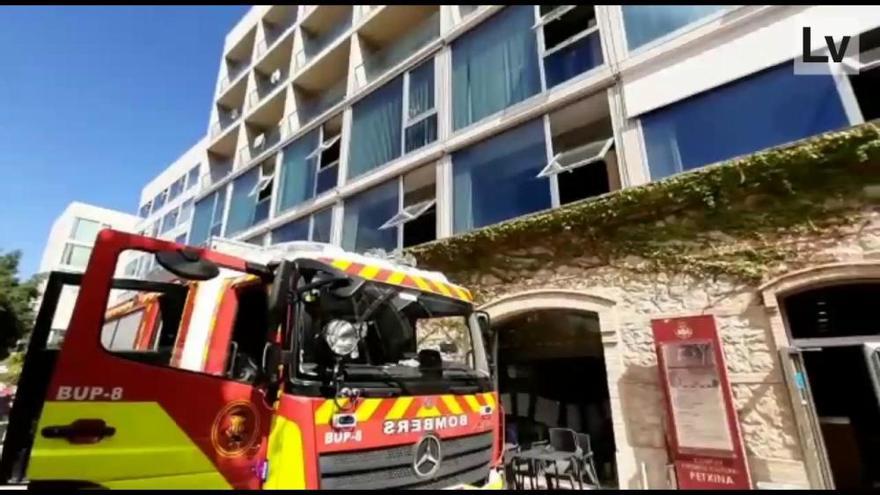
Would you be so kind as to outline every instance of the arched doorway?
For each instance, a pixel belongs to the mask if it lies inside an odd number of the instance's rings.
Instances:
[[[549,291],[539,291],[510,297],[486,306],[498,339],[497,366],[499,392],[506,416],[507,440],[526,449],[533,442],[547,439],[549,428],[567,428],[589,435],[599,481],[603,487],[616,487],[618,483],[616,464],[616,452],[603,337],[609,333],[603,326],[613,302],[579,293],[565,293]]]
[[[781,303],[795,357],[803,375],[803,387],[808,389],[810,415],[824,446],[826,468],[838,489],[880,489],[880,397],[880,317],[874,308],[880,297],[880,280],[840,280],[789,292],[781,297]]]

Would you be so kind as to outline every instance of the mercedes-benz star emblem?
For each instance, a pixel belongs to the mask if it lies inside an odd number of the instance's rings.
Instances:
[[[421,478],[427,478],[435,474],[439,469],[442,458],[441,444],[439,438],[433,435],[427,435],[416,444],[414,452],[413,469],[417,476]]]

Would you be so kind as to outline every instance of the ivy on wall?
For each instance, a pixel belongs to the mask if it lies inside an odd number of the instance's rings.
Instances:
[[[798,257],[799,244],[780,242],[784,237],[831,235],[858,222],[865,207],[880,203],[872,183],[880,190],[880,126],[868,123],[692,171],[636,187],[626,189],[411,248],[421,266],[452,273],[485,270],[488,266],[516,262],[505,253],[530,253],[537,263],[552,263],[563,258],[593,258],[600,264],[625,265],[630,256],[647,261],[648,269],[716,276],[727,275],[746,281],[760,281],[775,265]]]

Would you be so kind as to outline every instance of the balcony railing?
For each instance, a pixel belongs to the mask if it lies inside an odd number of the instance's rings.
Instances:
[[[333,43],[349,30],[352,25],[352,14],[349,10],[345,17],[337,22],[331,29],[324,33],[315,37],[311,37],[304,32],[304,47],[297,52],[295,62],[295,66],[298,70],[303,67],[316,56]]]
[[[250,61],[242,62],[229,68],[226,77],[221,81],[220,86],[220,92],[222,92],[243,73],[250,67]]]
[[[262,57],[275,43],[286,32],[295,24],[297,19],[296,12],[293,11],[276,24],[266,26],[264,37],[256,43],[256,57]]]
[[[249,107],[253,108],[261,101],[279,87],[283,85],[288,78],[289,72],[287,66],[280,68],[267,78],[258,78],[257,87],[250,92],[248,99]]]
[[[440,20],[439,10],[421,22],[403,37],[392,44],[375,52],[364,55],[364,60],[355,70],[355,89],[359,89],[374,81],[389,70],[410,56],[440,37]]]
[[[346,78],[343,78],[333,86],[325,90],[311,99],[303,102],[298,113],[301,125],[305,125],[309,122],[340,102],[346,97]]]
[[[210,133],[210,138],[213,139],[218,136],[240,119],[242,111],[236,110],[229,111],[219,110],[218,113],[219,120],[212,125]]]

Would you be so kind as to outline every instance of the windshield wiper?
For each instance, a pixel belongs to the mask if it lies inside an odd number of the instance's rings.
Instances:
[[[401,393],[409,393],[407,385],[400,379],[387,371],[386,369],[377,367],[366,368],[354,367],[348,366],[345,371],[346,373],[346,382],[358,382],[361,380],[375,380],[397,388]]]

